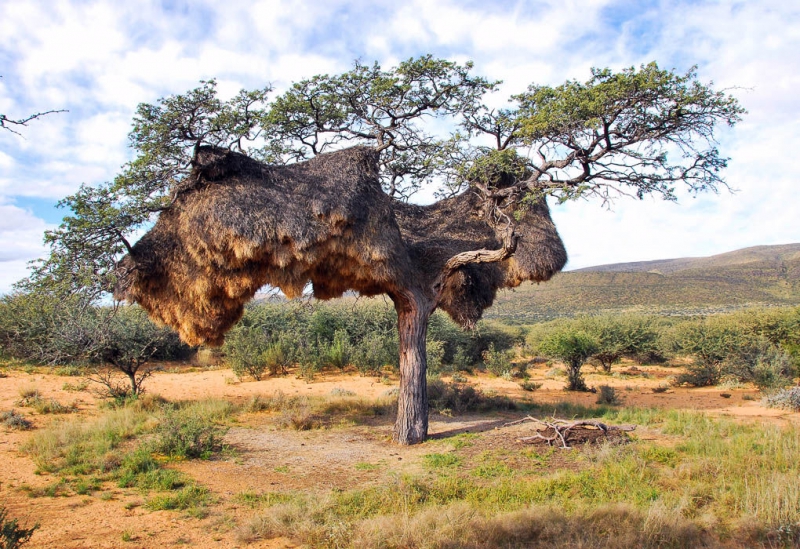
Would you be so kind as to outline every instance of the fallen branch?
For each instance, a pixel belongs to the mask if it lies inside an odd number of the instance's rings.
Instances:
[[[532,436],[519,438],[518,441],[525,443],[534,443],[541,440],[552,446],[555,444],[560,448],[567,449],[572,448],[568,445],[567,441],[571,432],[576,429],[589,430],[600,430],[605,436],[610,432],[630,432],[636,430],[636,425],[609,425],[597,420],[586,420],[568,421],[554,418],[550,421],[541,420],[528,415],[525,418],[504,424],[504,426],[510,426],[519,424],[530,421],[543,425],[545,429],[538,429],[538,432]],[[546,436],[542,433],[548,430],[552,432],[552,436]]]

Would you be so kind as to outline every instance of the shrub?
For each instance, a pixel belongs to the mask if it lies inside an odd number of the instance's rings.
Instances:
[[[794,387],[787,389],[781,389],[765,396],[763,400],[764,405],[770,407],[788,409],[796,412],[800,410],[800,387]]]
[[[599,388],[599,394],[596,403],[603,405],[617,405],[621,404],[621,400],[615,388],[607,385],[600,385]]]
[[[537,390],[542,387],[542,383],[538,383],[532,382],[528,380],[525,380],[520,383],[521,388],[525,391],[532,392]]]
[[[358,344],[354,353],[354,362],[360,373],[363,375],[373,374],[378,372],[386,365],[390,365],[397,366],[398,358],[398,348],[399,344],[396,336],[392,336],[380,333],[372,333],[364,337]]]
[[[444,367],[445,345],[443,341],[433,340],[429,338],[426,342],[427,368],[427,373],[435,375],[444,372]]]
[[[327,348],[326,359],[328,365],[343,369],[351,363],[352,348],[347,331],[343,329],[335,330],[333,340]]]
[[[512,368],[511,361],[512,352],[503,350],[496,350],[494,342],[491,342],[487,350],[484,352],[482,357],[487,370],[497,376],[503,376],[510,373]]]
[[[269,371],[270,375],[285,374],[290,366],[294,363],[296,354],[295,350],[296,342],[291,338],[285,334],[281,334],[276,340],[268,345],[261,357],[266,368]]]
[[[691,355],[694,363],[687,367],[687,373],[679,376],[678,382],[700,386],[717,385],[724,376],[735,376],[739,381],[746,382],[752,381],[762,388],[778,387],[790,383],[793,370],[791,359],[784,351],[764,337],[757,334],[737,314],[682,322],[676,325],[667,336],[673,350]]]
[[[455,413],[478,412],[494,410],[512,410],[516,409],[515,403],[506,397],[500,396],[490,396],[469,385],[454,383],[447,383],[439,379],[428,381],[429,408],[440,413]]]
[[[207,459],[211,456],[213,452],[221,448],[221,440],[218,433],[219,428],[204,418],[173,412],[166,415],[157,428],[157,436],[153,446],[154,451],[175,458],[190,459],[194,458]]]
[[[94,338],[94,334],[103,323],[105,310],[87,306],[76,299],[62,299],[44,292],[34,293],[17,292],[0,297],[0,344],[5,354],[18,359],[49,365],[62,365],[84,360]]]
[[[752,381],[760,390],[780,388],[792,384],[792,379],[794,372],[794,366],[791,356],[779,347],[763,339],[752,346],[741,349],[733,356],[729,358],[723,366],[725,373],[734,376],[741,381],[745,382]]]
[[[718,385],[722,377],[721,365],[717,363],[708,363],[701,361],[691,363],[687,365],[686,372],[679,375],[676,380],[676,384],[689,384],[698,387]]]
[[[235,375],[240,379],[250,376],[258,382],[269,367],[266,360],[268,353],[276,353],[275,349],[270,350],[268,341],[263,332],[259,327],[239,324],[227,334],[223,347],[223,351]]]
[[[10,519],[4,506],[0,506],[0,549],[18,549],[28,542],[34,533],[40,526],[36,524],[29,528],[20,526],[17,519]]]
[[[33,427],[33,423],[21,414],[12,409],[4,412],[0,412],[0,422],[8,428],[18,430],[29,430]]]
[[[568,390],[579,391],[584,391],[588,390],[581,373],[581,366],[598,350],[598,345],[595,339],[585,332],[572,330],[568,327],[555,330],[544,337],[538,346],[538,350],[547,356],[560,359],[565,362],[568,367]]]

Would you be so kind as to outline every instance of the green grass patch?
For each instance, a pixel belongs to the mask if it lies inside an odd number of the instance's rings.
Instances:
[[[452,444],[454,450],[456,450],[472,446],[474,442],[478,437],[478,435],[473,433],[461,433],[447,439],[448,443]]]
[[[178,491],[165,494],[160,494],[146,500],[145,507],[153,511],[160,510],[182,510],[187,511],[192,510],[196,511],[208,505],[213,499],[210,492],[207,488],[192,484],[184,487]]]
[[[382,465],[374,463],[363,462],[355,464],[354,469],[362,471],[376,471],[380,469]]]
[[[461,463],[461,459],[457,456],[453,454],[432,453],[423,456],[423,462],[428,468],[435,469],[440,469],[458,467]]]
[[[295,496],[291,494],[276,492],[258,492],[246,491],[235,495],[233,499],[237,502],[242,504],[250,508],[264,508],[279,504],[283,504],[294,500]]]

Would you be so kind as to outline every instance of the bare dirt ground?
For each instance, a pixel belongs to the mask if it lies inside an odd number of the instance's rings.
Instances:
[[[531,431],[531,425],[502,427],[507,422],[525,415],[519,412],[451,417],[435,415],[431,418],[431,441],[412,447],[400,447],[391,442],[391,418],[381,416],[369,425],[345,424],[307,431],[278,430],[267,413],[242,414],[226,435],[225,442],[234,450],[231,454],[207,461],[190,461],[170,464],[212,491],[215,499],[206,518],[193,518],[176,511],[150,511],[141,506],[145,496],[134,489],[122,489],[110,484],[97,494],[31,498],[21,487],[42,487],[58,480],[50,475],[37,474],[34,462],[19,448],[32,434],[0,428],[0,500],[20,522],[41,524],[27,548],[58,548],[251,547],[294,547],[285,539],[244,543],[237,538],[237,528],[256,512],[236,498],[237,494],[293,491],[320,492],[358,488],[378,482],[389,474],[421,473],[423,456],[450,448],[448,438],[461,432],[484,433],[465,456],[487,451],[506,452],[509,460],[517,459],[522,449],[516,438]],[[243,402],[257,394],[268,395],[280,391],[289,396],[324,396],[337,387],[357,394],[348,398],[377,399],[398,382],[385,383],[353,373],[319,374],[311,384],[290,375],[253,382],[238,382],[230,370],[174,367],[147,380],[147,389],[170,400],[193,400],[211,397]],[[757,395],[755,389],[695,389],[670,387],[666,392],[652,392],[676,374],[676,368],[641,366],[642,374],[620,375],[631,367],[623,364],[612,377],[585,369],[588,386],[611,385],[618,389],[626,406],[698,410],[743,421],[785,424],[800,421],[800,415],[762,407],[758,400],[745,400],[746,395]],[[46,398],[54,398],[63,404],[75,403],[78,409],[69,419],[86,420],[103,412],[90,392],[73,390],[82,378],[55,376],[39,368],[29,372],[11,370],[0,381],[0,410],[19,409],[40,428],[64,416],[38,415],[29,408],[19,408],[20,390],[34,387]],[[518,383],[486,375],[468,376],[468,381],[486,391],[541,403],[570,402],[593,406],[597,394],[564,392],[564,379],[546,379],[547,367],[531,368],[532,381],[543,384],[536,392],[524,392]],[[546,467],[570,467],[570,463],[550,460]]]

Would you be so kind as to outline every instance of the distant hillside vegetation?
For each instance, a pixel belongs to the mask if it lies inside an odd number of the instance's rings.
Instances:
[[[636,311],[666,314],[690,314],[725,311],[750,306],[800,305],[800,243],[771,246],[758,246],[703,258],[683,258],[597,266],[558,274],[551,281],[537,285],[525,284],[513,291],[503,291],[485,317],[525,323],[578,314],[618,311]]]

